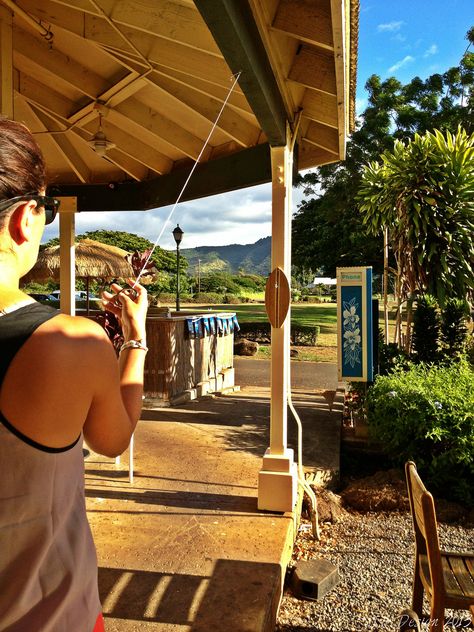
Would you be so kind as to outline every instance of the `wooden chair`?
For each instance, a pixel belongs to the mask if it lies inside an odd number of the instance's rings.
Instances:
[[[440,550],[437,523],[433,497],[426,489],[417,472],[415,463],[407,461],[405,468],[408,492],[415,535],[415,557],[412,604],[413,611],[422,619],[423,594],[425,589],[430,605],[429,631],[441,632],[444,628],[445,608],[455,609],[472,610],[474,603],[474,553],[453,553]]]

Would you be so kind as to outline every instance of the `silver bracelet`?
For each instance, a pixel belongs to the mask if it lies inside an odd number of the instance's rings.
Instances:
[[[126,342],[120,347],[120,349],[119,353],[126,349],[140,349],[146,352],[148,351],[148,348],[142,340],[130,340]]]

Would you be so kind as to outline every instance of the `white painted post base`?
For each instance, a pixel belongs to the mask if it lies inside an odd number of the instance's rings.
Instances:
[[[272,455],[269,447],[264,454],[262,468],[259,473],[258,490],[258,509],[263,510],[281,512],[285,512],[293,510],[297,501],[297,484],[298,480],[297,469],[297,465],[294,461],[294,454],[292,449],[286,448],[284,455]]]

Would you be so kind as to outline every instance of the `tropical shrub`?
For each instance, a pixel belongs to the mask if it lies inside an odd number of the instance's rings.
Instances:
[[[413,328],[412,351],[415,360],[425,362],[435,362],[438,357],[440,337],[440,320],[438,304],[435,297],[426,293],[418,298],[414,312],[413,323]]]
[[[474,505],[474,367],[464,358],[449,363],[435,366],[422,363],[412,364],[405,370],[397,368],[388,376],[378,376],[367,397],[367,409],[369,429],[373,437],[381,442],[389,457],[398,465],[410,459],[415,461],[428,485],[436,494],[457,500],[469,506]]]
[[[220,304],[222,301],[222,295],[214,292],[199,292],[194,295],[194,302],[204,304]]]
[[[240,328],[239,335],[253,341],[261,343],[266,343],[270,342],[271,336],[271,325],[267,320],[260,322],[244,322],[240,323]],[[318,325],[313,325],[292,324],[290,332],[291,344],[299,346],[316,346],[320,328]]]
[[[443,354],[449,357],[454,357],[460,354],[464,351],[467,340],[467,328],[466,324],[467,314],[467,305],[465,301],[455,298],[451,298],[446,303],[446,305],[442,312],[441,331],[441,339],[443,347]]]

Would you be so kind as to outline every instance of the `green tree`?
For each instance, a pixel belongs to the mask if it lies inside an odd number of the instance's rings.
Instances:
[[[142,252],[153,247],[153,243],[147,239],[134,234],[123,231],[98,230],[86,232],[76,237],[77,241],[88,238],[102,243],[118,247],[131,252],[137,251]],[[176,254],[172,251],[165,250],[157,246],[152,255],[152,259],[155,263],[158,270],[172,273],[176,273]],[[180,255],[180,269],[182,273],[186,272],[188,265],[186,258]],[[45,247],[59,244],[59,239],[55,238],[48,242]]]
[[[465,298],[474,288],[474,247],[472,237],[474,225],[474,137],[461,129],[454,135],[448,131],[444,134],[437,130],[420,135],[416,133],[412,142],[395,141],[394,151],[384,151],[379,162],[372,162],[364,167],[358,197],[365,225],[372,234],[379,234],[388,226],[391,245],[396,259],[400,293],[399,301],[408,300],[406,339],[406,350],[410,350],[411,304],[417,294],[430,292],[443,306],[447,297]]]
[[[469,132],[474,131],[474,55],[469,49],[474,43],[474,26],[467,33],[468,45],[458,66],[448,69],[445,73],[432,75],[425,80],[415,76],[406,86],[392,77],[383,81],[375,74],[367,80],[368,105],[358,122],[357,128],[348,142],[345,162],[324,166],[297,179],[296,185],[302,187],[307,197],[296,212],[293,224],[293,263],[298,267],[318,269],[333,277],[336,266],[371,265],[379,272],[382,268],[382,238],[369,234],[362,221],[356,196],[361,180],[363,165],[377,159],[384,151],[392,149],[395,139],[407,141],[417,133],[422,134],[435,128],[455,132],[460,123]]]

